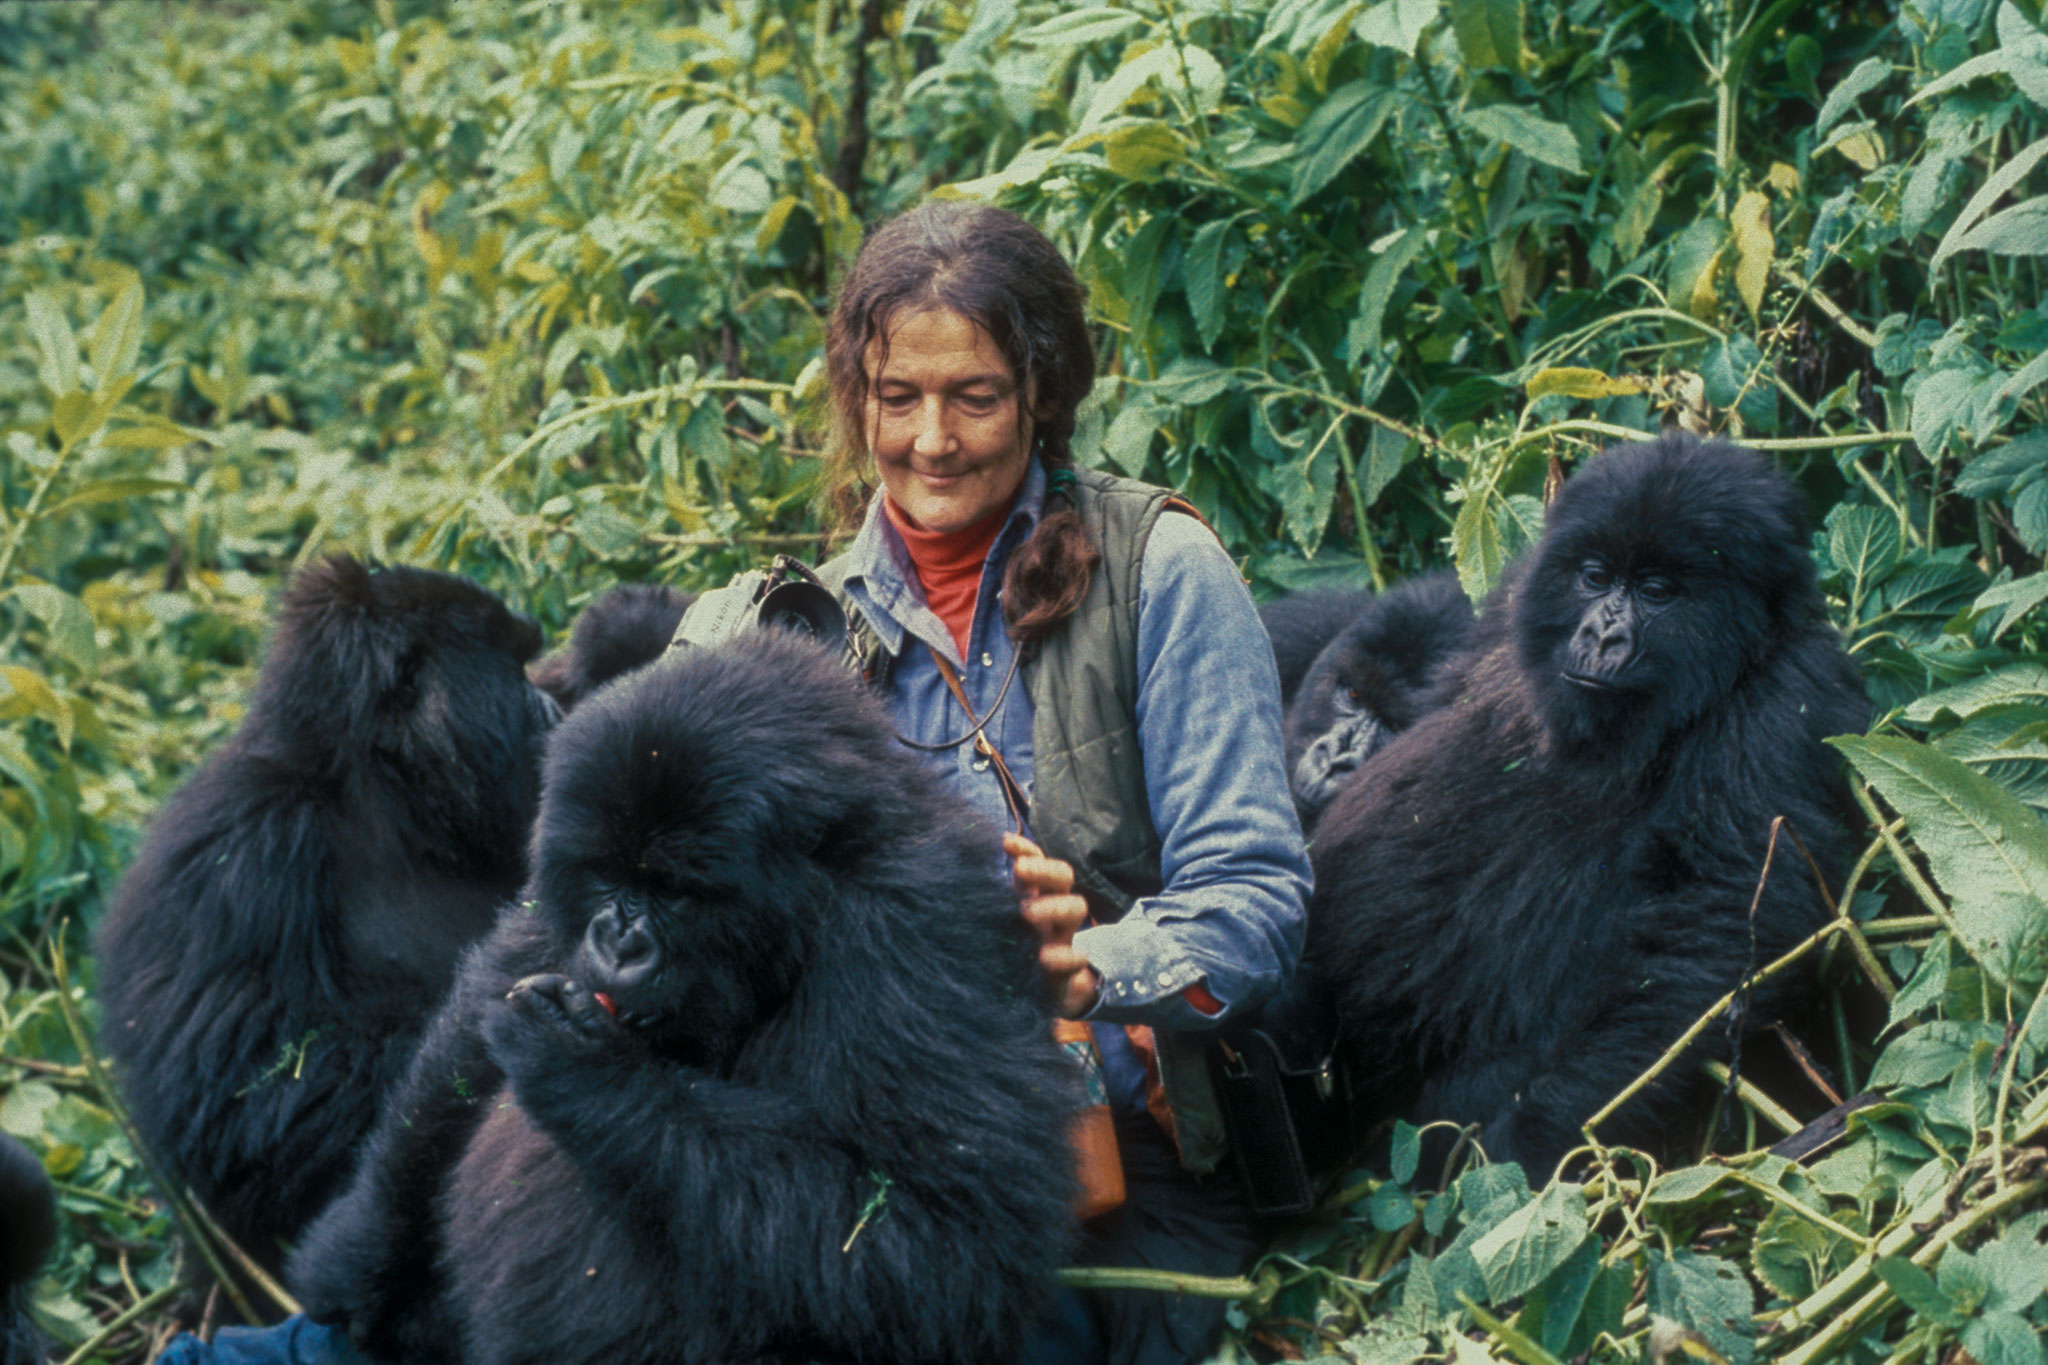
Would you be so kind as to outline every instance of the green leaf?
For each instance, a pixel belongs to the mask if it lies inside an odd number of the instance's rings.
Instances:
[[[1942,1000],[1944,995],[1952,958],[1952,938],[1945,933],[1937,933],[1929,947],[1923,954],[1912,976],[1899,990],[1890,1005],[1886,1029],[1894,1027]]]
[[[2039,1336],[2025,1318],[2011,1312],[1988,1312],[1964,1325],[1956,1341],[1965,1354],[1978,1365],[2041,1365],[2048,1359]]]
[[[1938,886],[1947,896],[1961,943],[2001,987],[2039,978],[2042,940],[2048,924],[2040,909],[2048,893],[2048,824],[2015,797],[1965,765],[1931,747],[1900,738],[1871,736],[1828,740],[1907,822],[1907,833],[1922,852]]]
[[[2023,545],[2032,552],[2039,554],[2048,549],[2048,482],[2037,482],[2022,490],[2012,501],[2014,528]]]
[[[2048,573],[2035,573],[1993,587],[1980,594],[1967,614],[1973,619],[1995,613],[1990,639],[1994,643],[2009,629],[2048,598]]]
[[[1297,206],[1327,185],[1342,169],[1369,147],[1396,108],[1395,91],[1361,78],[1335,89],[1301,126],[1295,140],[1297,152],[1289,206]]]
[[[1991,1311],[2026,1313],[2048,1289],[2048,1247],[2041,1242],[2043,1230],[2048,1227],[2048,1211],[2037,1209],[2014,1221],[1998,1238],[1977,1248],[1976,1257],[1992,1289],[1985,1306]]]
[[[1952,369],[1922,375],[1912,398],[1911,427],[1915,442],[1929,459],[1938,458],[1973,396],[1978,382],[1977,376],[1968,371]]]
[[[1494,509],[1495,498],[1480,490],[1474,490],[1460,506],[1451,531],[1450,546],[1461,584],[1470,600],[1477,603],[1498,583],[1509,556]]]
[[[2039,196],[2023,201],[1988,218],[1952,243],[1943,243],[1951,253],[1972,250],[1982,250],[2001,255],[2048,255],[2048,196]]]
[[[97,670],[97,648],[94,622],[90,611],[80,599],[54,586],[45,584],[24,584],[13,589],[12,596],[44,626],[50,651],[57,657],[68,661],[82,673],[90,675]]]
[[[1699,1199],[1720,1186],[1729,1174],[1729,1168],[1716,1166],[1694,1166],[1671,1172],[1657,1179],[1646,1196],[1646,1202],[1653,1204],[1683,1204]]]
[[[1943,238],[1927,267],[1930,273],[1937,272],[1998,199],[2024,181],[2035,165],[2048,155],[2048,136],[2036,141],[2018,153],[1988,179],[1986,183],[1966,204]]]
[[[1961,1320],[1954,1304],[1937,1286],[1933,1276],[1902,1255],[1879,1258],[1874,1267],[1878,1275],[1909,1310],[1929,1320],[1945,1326],[1956,1326]]]
[[[27,319],[39,353],[39,379],[54,399],[79,389],[78,361],[79,357],[75,335],[60,303],[46,291],[35,291],[24,300]]]
[[[1903,547],[1903,540],[1896,517],[1886,511],[1862,505],[1840,504],[1827,517],[1830,559],[1855,585],[1859,593],[1866,592],[1899,564]]]
[[[1378,353],[1383,341],[1382,329],[1385,313],[1401,275],[1422,254],[1428,243],[1428,231],[1421,227],[1412,227],[1401,234],[1374,258],[1361,285],[1359,314],[1352,324],[1347,347],[1350,359],[1355,363]]]
[[[1935,746],[2009,791],[2038,811],[2048,812],[2048,708],[2013,706],[1994,708],[1973,717],[1958,728],[1933,740]]]
[[[1383,1232],[1398,1232],[1414,1221],[1416,1214],[1413,1195],[1398,1183],[1389,1183],[1381,1187],[1372,1197],[1369,1203],[1369,1218],[1375,1228]]]
[[[1562,394],[1581,399],[1601,399],[1642,393],[1646,388],[1641,381],[1632,377],[1611,377],[1599,370],[1579,367],[1551,367],[1538,372],[1527,382],[1526,393],[1531,400]]]
[[[1754,1344],[1753,1297],[1750,1285],[1737,1266],[1719,1258],[1682,1250],[1672,1254],[1654,1253],[1646,1303],[1651,1314],[1669,1319],[1696,1332],[1732,1365],[1751,1365]]]
[[[1103,441],[1103,451],[1115,468],[1128,477],[1136,478],[1142,475],[1148,458],[1153,437],[1167,411],[1144,401],[1132,401],[1123,405],[1110,425]]]
[[[1183,263],[1186,296],[1205,350],[1213,348],[1224,327],[1226,295],[1222,258],[1223,250],[1235,219],[1225,219],[1206,224],[1194,234]]]
[[[1467,126],[1486,139],[1504,143],[1535,160],[1573,174],[1581,174],[1582,168],[1577,141],[1569,127],[1545,119],[1521,107],[1505,103],[1460,111],[1459,118]]]
[[[1996,26],[2000,41],[1999,55],[2006,57],[2009,63],[2009,74],[2020,91],[2037,105],[2048,107],[2048,37],[2010,0],[2005,0],[1998,9]]]
[[[1151,183],[1161,178],[1167,168],[1181,160],[1186,154],[1187,144],[1179,134],[1159,120],[1148,120],[1117,128],[1102,138],[1104,154],[1111,171],[1125,179],[1140,183]]]
[[[1390,1161],[1390,1172],[1395,1182],[1404,1186],[1413,1180],[1419,1164],[1421,1147],[1419,1130],[1405,1121],[1396,1121],[1392,1142]]]
[[[1177,225],[1172,215],[1163,213],[1154,216],[1130,238],[1119,287],[1128,307],[1127,324],[1132,343],[1141,349],[1149,343],[1153,313],[1162,288],[1162,260],[1169,235]]]
[[[1965,720],[1990,708],[2023,704],[2048,705],[2048,664],[2025,661],[1921,697],[1906,708],[1904,718],[1913,724],[1928,725]]]
[[[1962,496],[1977,498],[2006,495],[2023,480],[2035,478],[2048,470],[2048,429],[2027,433],[2004,445],[1976,455],[1965,463],[1955,478],[1955,491]]]
[[[1890,65],[1882,57],[1871,57],[1864,60],[1831,90],[1816,122],[1815,135],[1817,139],[1824,138],[1832,127],[1851,112],[1857,99],[1879,86],[1890,74]]]
[[[1354,21],[1352,31],[1363,42],[1393,49],[1411,58],[1415,55],[1420,36],[1436,19],[1440,10],[1439,0],[1382,0],[1365,9]]]
[[[1771,227],[1769,197],[1760,190],[1749,190],[1741,196],[1730,213],[1730,233],[1737,250],[1735,277],[1738,290],[1754,320],[1760,310],[1775,246]]]
[[[177,481],[143,477],[131,477],[100,480],[83,485],[59,502],[46,509],[43,515],[50,516],[79,507],[126,500],[131,498],[157,494],[189,491],[187,485]]]
[[[103,310],[94,324],[89,357],[96,377],[95,398],[110,392],[115,381],[132,371],[140,351],[143,293],[139,279],[131,276],[128,282]]]
[[[1014,35],[1012,41],[1028,45],[1079,46],[1117,36],[1144,22],[1141,16],[1126,9],[1108,6],[1092,6],[1066,12],[1032,26]]]
[[[1490,1302],[1498,1303],[1529,1291],[1562,1265],[1588,1236],[1590,1231],[1581,1186],[1559,1181],[1546,1186],[1536,1199],[1511,1215],[1472,1245],[1471,1251],[1485,1280]]]
[[[1502,68],[1517,76],[1523,73],[1525,62],[1523,47],[1523,8],[1521,0],[1450,0],[1451,24],[1461,53],[1469,69]]]

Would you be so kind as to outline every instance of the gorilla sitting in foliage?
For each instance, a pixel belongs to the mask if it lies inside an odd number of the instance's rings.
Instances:
[[[1756,453],[1673,435],[1603,454],[1563,488],[1540,541],[1485,603],[1483,640],[1452,666],[1463,692],[1386,745],[1365,781],[1345,786],[1322,818],[1307,958],[1334,984],[1343,1051],[1367,1119],[1478,1123],[1485,1152],[1543,1177],[1580,1139],[1581,1126],[1661,1055],[1716,999],[1823,922],[1824,896],[1803,858],[1782,838],[1754,922],[1749,916],[1774,818],[1782,815],[1833,879],[1846,846],[1834,799],[1839,765],[1821,741],[1867,724],[1858,675],[1822,612],[1797,490]],[[1701,1054],[1727,1040],[1719,1027],[1600,1129],[1601,1139],[1639,1144],[1654,1138],[1696,1075]]]
[[[1069,1240],[1075,1076],[1051,1038],[1035,956],[989,831],[968,818],[899,744],[875,703],[814,644],[772,632],[720,648],[680,651],[591,698],[553,736],[526,899],[471,956],[347,1192],[309,1229],[289,1268],[307,1309],[383,1359],[486,1362],[993,1361],[1012,1359]]]
[[[1332,639],[1363,612],[1374,599],[1370,591],[1343,589],[1319,589],[1278,598],[1259,607],[1259,615],[1271,642],[1280,679],[1283,707],[1292,703],[1313,662]]]
[[[410,568],[371,569],[343,555],[304,570],[289,588],[247,716],[236,735],[166,802],[117,894],[97,940],[106,1045],[122,1063],[122,1090],[146,1141],[233,1237],[266,1262],[342,1186],[386,1088],[400,1077],[465,945],[485,933],[525,876],[524,848],[537,805],[540,742],[558,710],[522,672],[539,647],[539,630],[483,589],[456,576]]]
[[[1386,740],[1413,725],[1430,706],[1433,687],[1441,666],[1465,644],[1474,626],[1471,607],[1454,574],[1444,571],[1422,575],[1368,601],[1316,657],[1286,713],[1286,751],[1292,791],[1305,830],[1310,830],[1335,793]]]
[[[0,1133],[0,1365],[34,1365],[43,1358],[41,1341],[28,1317],[23,1299],[27,1285],[40,1269],[54,1241],[56,1228],[54,1197],[50,1181],[40,1161],[29,1150],[10,1136]]]
[[[629,584],[614,587],[590,602],[577,617],[568,647],[545,658],[532,669],[532,681],[567,711],[604,683],[653,661],[663,653],[694,596],[661,585]]]

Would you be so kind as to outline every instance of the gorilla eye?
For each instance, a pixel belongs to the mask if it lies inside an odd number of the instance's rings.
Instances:
[[[1676,584],[1667,579],[1652,576],[1641,581],[1637,588],[1637,595],[1647,603],[1658,605],[1670,602],[1677,594]]]
[[[1581,568],[1580,579],[1582,585],[1591,590],[1603,592],[1612,587],[1614,580],[1613,575],[1607,567],[1597,561],[1590,561]]]
[[[1352,702],[1363,705],[1365,699],[1360,689],[1354,686],[1347,689],[1347,694]]]

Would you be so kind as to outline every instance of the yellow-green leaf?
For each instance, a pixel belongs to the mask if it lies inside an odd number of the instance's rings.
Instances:
[[[1526,388],[1528,397],[1533,400],[1559,394],[1582,399],[1597,399],[1643,393],[1646,386],[1639,380],[1631,377],[1611,377],[1600,371],[1581,367],[1552,367],[1540,371],[1528,381]]]
[[[1738,291],[1754,318],[1760,309],[1775,245],[1770,222],[1770,198],[1760,190],[1749,190],[1740,197],[1730,215],[1731,234],[1737,251],[1735,278]]]
[[[110,385],[133,369],[139,352],[142,320],[143,290],[139,279],[132,277],[94,322],[90,359],[96,378],[95,397],[103,397],[110,389]]]
[[[1162,121],[1152,120],[1117,129],[1104,139],[1104,151],[1110,170],[1129,180],[1148,182],[1157,180],[1167,167],[1181,159],[1185,153],[1186,145],[1182,138]]]

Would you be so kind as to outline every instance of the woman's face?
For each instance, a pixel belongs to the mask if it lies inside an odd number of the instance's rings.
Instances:
[[[932,308],[905,315],[891,324],[885,362],[879,345],[869,346],[866,431],[882,484],[899,509],[920,529],[945,533],[968,527],[1009,503],[1023,479],[1029,463],[1030,429],[1014,377],[1004,357],[981,328],[951,308]]]

